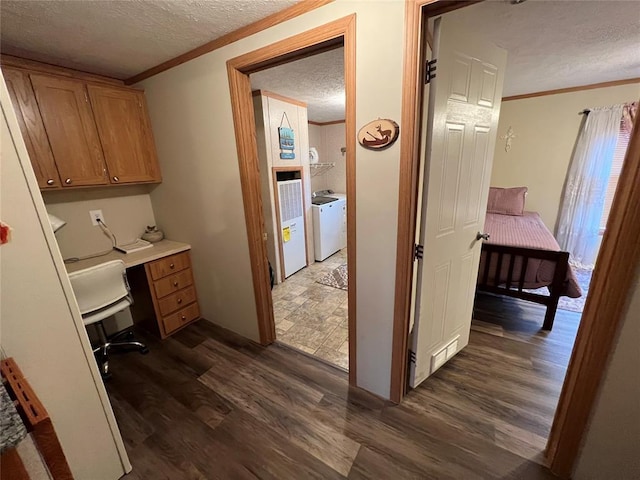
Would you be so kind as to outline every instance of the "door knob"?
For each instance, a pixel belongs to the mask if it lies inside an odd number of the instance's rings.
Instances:
[[[489,240],[491,234],[478,232],[476,236],[476,240]]]

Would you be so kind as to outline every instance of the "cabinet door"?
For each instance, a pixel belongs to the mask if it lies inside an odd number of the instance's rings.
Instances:
[[[61,184],[59,174],[56,166],[47,135],[27,72],[20,70],[3,67],[2,70],[28,153],[40,188],[42,189],[59,188]]]
[[[31,73],[30,77],[57,167],[64,186],[100,185],[108,183],[103,155],[92,111],[85,88],[85,84],[81,81]]]
[[[160,182],[160,176],[155,147],[145,104],[143,92],[106,86],[88,85],[88,89],[111,183]]]

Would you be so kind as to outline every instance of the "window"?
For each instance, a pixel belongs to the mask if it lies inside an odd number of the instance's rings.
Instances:
[[[626,152],[630,137],[631,131],[623,126],[622,126],[619,134],[616,149],[614,155],[611,172],[606,193],[603,213],[600,224],[600,235],[604,233],[620,174],[623,165]]]

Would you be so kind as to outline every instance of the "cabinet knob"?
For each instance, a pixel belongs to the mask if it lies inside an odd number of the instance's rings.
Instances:
[[[48,179],[46,183],[48,184],[46,185],[54,185],[54,183],[55,183],[53,179]]]
[[[177,301],[178,304],[181,304],[182,303],[182,299],[180,298],[178,298]]]
[[[186,316],[184,315],[181,316],[182,321],[185,321],[186,320]]]
[[[65,184],[69,185],[69,184],[73,183],[72,182],[71,178],[67,178],[65,181]]]
[[[175,267],[174,263],[171,263],[170,265],[170,269],[174,269]]]
[[[173,284],[174,287],[177,287],[178,286],[178,282],[176,281],[174,281]]]
[[[117,176],[113,176],[113,181],[115,182],[119,182],[119,178]]]

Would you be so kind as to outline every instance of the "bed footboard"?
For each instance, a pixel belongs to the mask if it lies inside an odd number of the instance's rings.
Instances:
[[[522,299],[547,306],[543,326],[543,330],[551,330],[553,325],[558,303],[566,278],[568,266],[569,252],[508,246],[488,243],[483,243],[482,248],[483,260],[482,260],[477,283],[477,290]],[[555,264],[554,274],[552,282],[548,287],[551,295],[546,295],[524,291],[527,271],[531,261],[549,261]]]

